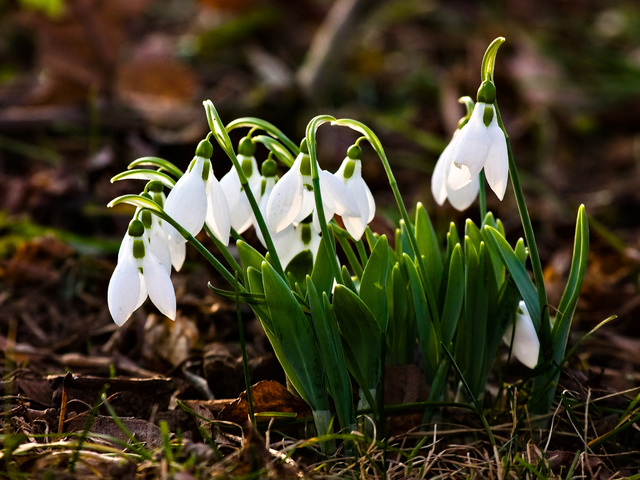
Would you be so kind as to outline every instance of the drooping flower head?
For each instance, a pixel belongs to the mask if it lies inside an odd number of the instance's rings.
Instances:
[[[116,324],[123,325],[135,310],[149,297],[159,310],[168,317],[175,320],[176,312],[176,304],[175,293],[167,269],[151,250],[144,226],[140,220],[134,219],[130,224],[119,251],[118,262],[110,280],[108,288],[108,304],[110,312]]]
[[[253,215],[249,201],[242,186],[237,171],[233,165],[231,169],[220,181],[220,185],[225,195],[228,204],[233,210],[233,214],[230,219],[231,221],[231,227],[235,229],[237,233],[242,233],[252,225]],[[248,181],[249,187],[256,198],[258,197],[261,180],[256,160],[254,156],[256,147],[250,137],[244,137],[240,142],[237,156],[244,174]]]
[[[274,232],[278,232],[295,222],[300,222],[315,212],[315,204],[312,179],[311,161],[305,139],[301,144],[300,151],[289,171],[275,184],[267,205],[266,220],[269,226]],[[356,201],[343,183],[335,176],[325,170],[319,169],[318,173],[325,220],[329,222],[334,214],[345,216],[357,217],[360,215]],[[319,225],[316,218],[315,223]]]
[[[523,364],[531,369],[537,365],[540,347],[540,342],[528,310],[524,301],[520,301],[517,313],[513,322],[508,325],[502,337],[505,344],[510,345],[513,355]]]
[[[229,208],[223,191],[214,175],[210,159],[214,149],[208,140],[202,140],[196,150],[196,154],[187,171],[176,183],[174,187],[167,197],[165,204],[165,211],[193,236],[197,235],[206,223],[215,237],[225,245],[228,245],[230,230]],[[165,223],[164,227],[170,240],[177,243],[183,243],[187,241],[170,225]]]
[[[348,150],[346,156],[335,175],[338,178],[343,182],[355,200],[359,211],[359,216],[343,216],[343,221],[347,230],[355,240],[359,240],[364,232],[367,225],[374,218],[376,206],[372,193],[362,178],[362,167],[361,163],[362,151],[358,145],[352,145]]]
[[[448,184],[448,180],[453,163],[453,158],[452,153],[455,149],[459,136],[460,131],[458,128],[454,134],[452,139],[442,152],[436,163],[431,180],[431,185],[432,193],[437,203],[442,206],[447,198],[451,205],[458,210],[462,211],[466,209],[473,203],[479,192],[479,176],[474,176],[470,182],[454,191]],[[468,120],[466,117],[461,120],[460,129]]]
[[[508,155],[506,138],[498,123],[496,111],[494,107],[495,97],[495,87],[491,81],[484,81],[478,92],[478,101],[467,124],[462,127],[453,141],[450,161],[452,165],[447,178],[447,186],[453,190],[458,190],[471,182],[480,172],[484,168],[485,177],[489,185],[500,200],[504,199],[508,178]]]

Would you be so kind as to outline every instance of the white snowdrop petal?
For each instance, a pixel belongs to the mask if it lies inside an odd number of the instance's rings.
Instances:
[[[297,214],[293,220],[293,224],[298,223],[306,219],[310,214],[315,213],[316,210],[315,205],[315,196],[313,190],[309,190],[305,184],[302,190],[302,200]],[[305,180],[303,176],[303,184],[308,180],[309,184],[311,183],[310,176]]]
[[[513,342],[512,351],[514,356],[522,363],[526,366],[532,369],[537,365],[540,346],[539,340],[530,316],[525,305],[521,300],[519,308],[523,313],[518,312],[514,322],[508,327],[503,336],[503,341],[509,345],[513,336]],[[512,331],[515,325],[515,332]]]
[[[319,177],[323,207],[328,206],[339,215],[344,216],[359,216],[360,214],[357,203],[353,196],[348,190],[345,184],[338,178],[325,170],[319,170]]]
[[[489,128],[489,133],[491,140],[491,145],[489,149],[484,167],[485,175],[487,181],[489,185],[500,200],[504,198],[508,180],[509,169],[508,162],[508,153],[506,139],[503,132],[498,125],[497,120],[494,118]]]
[[[447,187],[452,190],[457,190],[463,187],[471,182],[474,177],[472,175],[469,169],[466,165],[459,165],[453,164],[450,169],[449,174],[447,178]]]
[[[143,273],[148,295],[151,300],[160,311],[166,316],[174,320],[176,316],[176,303],[175,292],[170,277],[158,259],[151,253],[147,253],[143,259]]]
[[[186,240],[180,238],[175,240],[168,240],[168,245],[171,259],[171,263],[173,267],[176,271],[180,271],[184,263],[186,256]]]
[[[206,223],[216,238],[222,242],[226,246],[229,242],[231,223],[229,207],[223,190],[215,177],[211,174],[207,183],[207,200]]]
[[[272,239],[282,266],[285,268],[294,257],[304,249],[304,247],[296,230],[293,225],[289,225],[283,230],[272,235]]]
[[[462,127],[459,132],[452,154],[452,162],[454,166],[465,166],[469,171],[469,177],[474,177],[478,175],[485,163],[491,140],[487,133],[487,128],[484,124],[483,118],[485,108],[493,108],[486,104],[478,102],[475,107],[471,116],[467,124]],[[456,189],[451,182],[451,175],[448,183],[451,188]]]
[[[302,155],[299,155],[291,168],[275,185],[272,191],[267,205],[266,220],[269,228],[275,232],[279,232],[292,223],[298,214],[303,200],[303,181],[300,172],[300,166]]]
[[[445,174],[446,169],[445,166],[448,161],[450,162],[451,142],[443,151],[437,161],[431,178],[431,188],[433,196],[438,205],[443,205],[447,197],[447,178]]]
[[[133,257],[130,249],[129,255],[125,255],[120,259],[111,277],[108,288],[108,304],[109,310],[115,323],[121,327],[131,315],[138,307],[138,302],[141,288],[137,263]]]
[[[260,197],[258,202],[258,206],[263,218],[266,219],[266,214],[268,201],[275,184],[275,177],[270,177],[266,179],[265,190]],[[263,236],[256,219],[254,215],[253,219],[255,232],[259,240],[266,249],[266,243]],[[270,230],[267,223],[267,229],[269,229],[272,237],[276,234]]]
[[[459,211],[465,211],[475,200],[479,191],[479,177],[474,177],[469,183],[458,189],[454,190],[447,188],[447,196],[451,205]]]
[[[162,228],[156,216],[152,220],[151,228],[148,232],[150,237],[148,238],[151,251],[160,261],[167,271],[170,274],[172,264],[171,255],[169,244],[170,242],[165,232]]]
[[[167,197],[165,204],[165,209],[166,213],[179,223],[185,229],[194,236],[198,234],[204,223],[206,215],[207,201],[205,183],[202,177],[202,170],[205,163],[205,159],[197,156],[189,171],[181,177]],[[179,234],[172,226],[163,221],[163,227],[169,236],[175,239]]]
[[[231,227],[235,229],[238,233],[243,233],[251,225],[252,217],[252,211],[247,197],[242,187],[235,168],[232,168],[219,182],[227,201],[228,206],[233,212],[233,216],[231,216]]]

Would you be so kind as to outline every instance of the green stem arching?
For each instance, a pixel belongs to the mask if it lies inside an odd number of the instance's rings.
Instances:
[[[365,136],[376,152],[382,163],[388,178],[388,181],[402,218],[408,231],[408,237],[414,254],[418,261],[420,271],[424,284],[429,307],[432,318],[439,320],[439,315],[434,292],[423,257],[420,255],[413,225],[411,221],[390,165],[380,141],[373,131],[361,122],[351,119],[341,119],[333,121],[333,125],[346,126],[359,132]]]
[[[243,117],[232,121],[226,126],[225,130],[229,132],[237,128],[257,128],[267,133],[277,139],[289,149],[296,157],[299,153],[299,147],[292,141],[279,129],[272,124],[259,118],[249,117]]]
[[[286,281],[286,276],[265,221],[261,213],[254,195],[249,186],[248,180],[239,162],[226,129],[222,123],[212,102],[208,100],[203,102],[205,109],[207,118],[211,131],[218,142],[232,162],[256,219],[257,223],[265,241],[268,251],[272,253],[272,259],[273,265],[279,275]]]
[[[509,137],[504,126],[497,102],[493,104],[497,117],[498,124],[504,133],[507,146],[509,169],[509,173],[515,196],[517,205],[521,220],[528,249],[540,306],[542,313],[540,338],[541,342],[541,351],[545,351],[551,348],[551,338],[548,302],[544,281],[543,271],[536,242],[532,224],[521,185]]]
[[[321,115],[313,118],[306,127],[306,139],[311,161],[311,170],[316,212],[323,236],[326,240],[324,243],[335,279],[338,283],[342,283],[342,278],[341,269],[336,256],[336,252],[335,239],[327,224],[323,206],[320,185],[317,156],[316,131],[322,124],[335,121],[335,117],[328,115]]]

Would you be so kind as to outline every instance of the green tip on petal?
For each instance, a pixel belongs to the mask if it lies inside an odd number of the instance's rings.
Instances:
[[[483,113],[483,122],[485,126],[489,127],[493,119],[495,113],[493,107],[490,105],[488,105],[484,107],[485,109]]]
[[[360,160],[362,157],[362,152],[361,148],[357,145],[352,145],[347,151],[347,156],[351,159],[356,160]]]
[[[247,136],[240,140],[238,150],[238,154],[245,156],[250,157],[254,155],[256,150],[256,146],[253,142],[252,138]]]
[[[477,101],[482,103],[493,104],[496,99],[496,88],[494,83],[489,80],[484,80],[478,90],[477,97]]]
[[[145,229],[143,223],[139,220],[135,219],[130,222],[128,229],[128,234],[133,237],[139,237],[143,235]]]
[[[355,161],[350,158],[350,161],[347,162],[344,169],[343,174],[345,180],[346,180],[350,179],[353,175],[355,170],[356,165]]]
[[[150,229],[152,224],[152,216],[151,212],[147,210],[143,210],[140,215],[140,219],[146,229]]]
[[[202,140],[197,146],[195,155],[206,159],[210,159],[213,154],[213,147],[208,140]]]
[[[133,257],[137,259],[140,259],[144,258],[145,254],[145,247],[144,243],[141,238],[136,238],[133,242]]]

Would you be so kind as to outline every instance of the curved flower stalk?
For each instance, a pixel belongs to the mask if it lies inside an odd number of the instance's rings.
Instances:
[[[228,245],[230,232],[230,221],[229,208],[223,190],[214,175],[210,160],[213,150],[208,140],[202,140],[196,150],[196,155],[189,166],[188,170],[178,181],[167,197],[165,204],[165,212],[174,219],[192,235],[197,235],[206,223],[213,233],[224,245]],[[170,241],[176,244],[184,244],[186,240],[171,225],[163,224]]]
[[[523,364],[532,370],[537,365],[540,347],[540,342],[531,318],[524,301],[520,301],[517,313],[513,322],[508,325],[503,335],[502,339],[505,344],[510,345],[514,356]]]
[[[300,222],[316,211],[311,173],[311,160],[304,140],[301,146],[301,151],[291,168],[274,186],[267,204],[266,215],[267,223],[270,229],[277,233],[292,224]],[[319,182],[326,222],[330,221],[335,213],[344,217],[356,217],[360,216],[358,205],[346,186],[335,176],[325,170],[318,170]],[[319,230],[318,220],[314,218],[314,222]]]
[[[452,170],[453,158],[452,154],[456,147],[459,136],[460,130],[456,130],[451,141],[443,151],[437,161],[431,179],[431,185],[432,193],[437,203],[442,206],[447,198],[450,204],[455,208],[460,211],[466,210],[474,201],[478,195],[480,185],[479,176],[474,176],[469,183],[455,190],[448,185],[448,179]]]
[[[238,234],[242,233],[250,227],[254,218],[248,198],[243,190],[237,170],[233,165],[231,169],[220,181],[220,185],[226,198],[227,204],[233,207],[233,216],[231,216],[231,226]],[[261,183],[257,162],[254,156],[255,150],[255,146],[250,137],[245,137],[240,142],[237,158],[248,181],[249,187],[254,195],[254,197],[258,197]]]
[[[375,216],[376,205],[372,193],[362,178],[361,149],[357,144],[350,147],[347,152],[347,156],[343,161],[335,175],[338,178],[344,183],[349,193],[351,193],[355,200],[360,214],[357,216],[346,216],[342,218],[346,229],[349,233],[356,241],[360,239],[364,232],[367,226]]]
[[[124,324],[135,310],[149,297],[159,310],[168,317],[175,321],[176,313],[176,298],[168,271],[159,259],[155,256],[150,247],[143,223],[138,220],[132,220],[119,250],[118,263],[111,277],[108,288],[108,304],[111,315],[116,324],[120,326]]]
[[[462,127],[451,143],[450,160],[451,165],[447,179],[447,186],[454,191],[458,190],[472,182],[480,173],[484,169],[485,176],[489,185],[500,200],[504,199],[509,173],[509,163],[506,138],[498,123],[497,115],[492,103],[495,99],[495,87],[493,87],[494,94],[492,101],[481,101],[490,99],[489,95],[479,95],[479,99],[467,124]],[[481,93],[485,84],[494,85],[486,81],[480,89]]]

